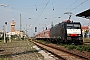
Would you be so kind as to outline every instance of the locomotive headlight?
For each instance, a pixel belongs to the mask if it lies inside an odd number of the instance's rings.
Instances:
[[[78,36],[81,36],[81,34],[78,34]]]

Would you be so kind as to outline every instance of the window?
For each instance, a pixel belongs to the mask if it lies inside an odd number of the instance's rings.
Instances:
[[[80,29],[80,24],[67,24],[67,29]]]

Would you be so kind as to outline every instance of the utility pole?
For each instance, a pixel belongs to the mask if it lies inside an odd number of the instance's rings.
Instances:
[[[6,19],[5,12],[5,8],[10,5],[7,4],[2,4],[0,5],[4,7],[4,20],[6,20],[5,17]],[[4,43],[7,43],[6,38],[7,34],[5,37],[5,33],[6,35],[7,33],[5,29],[5,25],[4,28]],[[7,22],[5,22],[5,23],[7,27]]]
[[[21,38],[22,28],[22,24],[21,21],[22,23],[21,18],[21,13],[20,16],[20,40]]]
[[[21,18],[21,13],[20,15],[20,33],[22,29]]]
[[[53,27],[53,22],[51,22],[51,27]]]

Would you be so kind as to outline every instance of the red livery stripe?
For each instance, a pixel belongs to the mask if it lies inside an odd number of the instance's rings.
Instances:
[[[70,34],[70,36],[78,36],[78,34]]]

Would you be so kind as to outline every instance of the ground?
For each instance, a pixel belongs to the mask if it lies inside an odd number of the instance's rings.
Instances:
[[[34,44],[33,43],[28,41],[29,40],[14,40],[14,41],[3,44],[5,43],[1,42],[0,43],[0,60],[44,60],[44,58],[40,53],[39,54],[37,50],[33,48]]]

